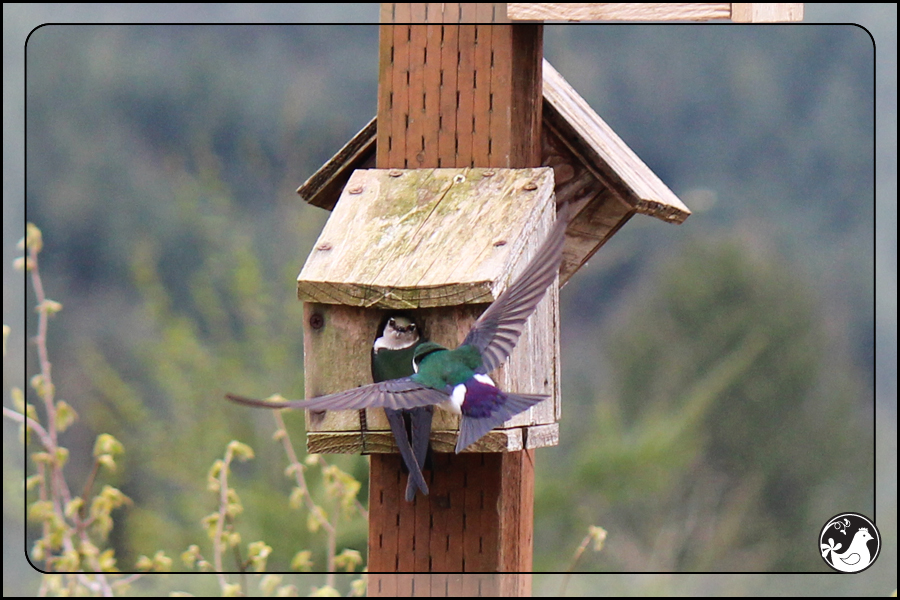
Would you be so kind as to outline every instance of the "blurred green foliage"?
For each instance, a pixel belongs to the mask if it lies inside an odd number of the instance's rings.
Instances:
[[[865,408],[866,380],[853,366],[845,350],[831,347],[821,307],[811,294],[811,286],[792,264],[777,260],[769,252],[739,239],[691,238],[656,270],[652,292],[621,312],[621,320],[584,334],[606,340],[608,369],[615,379],[607,392],[588,396],[572,445],[551,451],[571,453],[567,460],[550,460],[555,467],[537,479],[544,488],[538,497],[549,517],[544,532],[561,553],[587,519],[608,529],[609,537],[604,554],[592,556],[590,570],[698,572],[716,571],[803,572],[826,570],[807,539],[836,503],[872,515],[874,478],[872,416]],[[590,501],[557,492],[574,481]],[[557,503],[569,503],[572,511],[551,510]]]
[[[563,291],[564,403],[561,447],[537,453],[536,570],[563,569],[589,524],[601,526],[609,533],[603,553],[584,557],[578,567],[590,570],[820,570],[802,535],[839,511],[871,508],[872,312],[872,47],[867,34],[853,27],[547,27],[545,42],[547,57],[696,214],[679,228],[635,217]],[[212,510],[203,475],[231,438],[253,446],[257,460],[233,466],[233,483],[241,489],[247,538],[270,543],[269,570],[287,569],[296,551],[317,544],[289,507],[284,452],[272,441],[273,417],[224,404],[222,392],[302,396],[302,328],[294,281],[327,215],[300,203],[293,190],[374,115],[377,87],[377,27],[271,27],[47,26],[33,32],[27,48],[27,175],[29,215],[53,242],[44,250],[45,278],[66,300],[65,318],[58,319],[56,378],[90,430],[70,433],[89,448],[95,433],[110,431],[128,447],[117,486],[136,502],[111,533],[121,568],[160,549],[176,557],[201,536],[199,519]],[[333,462],[365,482],[367,470],[363,457],[338,457]],[[365,548],[365,526],[347,529],[339,547]],[[302,415],[285,415],[296,446],[301,446]],[[89,467],[72,452],[72,480],[82,482]]]

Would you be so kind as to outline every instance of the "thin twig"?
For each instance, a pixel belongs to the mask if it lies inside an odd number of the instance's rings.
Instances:
[[[64,476],[59,458],[57,412],[54,400],[55,390],[52,379],[52,368],[47,347],[47,337],[49,314],[46,303],[46,297],[39,271],[38,254],[41,248],[38,243],[30,243],[27,249],[29,258],[27,263],[37,300],[38,318],[38,332],[35,340],[40,366],[40,384],[35,387],[42,399],[47,417],[46,428],[27,416],[4,407],[3,414],[8,418],[24,424],[37,434],[44,449],[51,458],[49,475],[42,464],[38,462],[38,471],[42,481],[40,496],[41,501],[50,500],[54,511],[62,521],[67,522],[64,507],[71,503],[72,497]],[[108,580],[103,573],[97,555],[90,555],[86,558],[95,574],[91,579],[82,573],[74,574],[70,581],[79,583],[93,592],[106,596],[112,596],[113,592]],[[84,546],[89,544],[90,540],[80,514],[76,511],[70,518],[74,531]],[[63,537],[62,544],[66,552],[75,552],[80,556],[72,539],[73,531],[69,530]],[[48,525],[45,521],[43,530],[45,540],[49,532]],[[42,584],[40,592],[47,593],[46,586]],[[49,479],[49,489],[42,483]],[[51,562],[49,556],[46,560],[48,566]]]
[[[223,535],[227,505],[227,472],[232,458],[233,452],[231,444],[227,447],[224,460],[219,474],[220,496],[220,502],[213,547],[214,553],[214,566],[222,591],[228,583],[223,574],[222,552],[223,540]]]
[[[335,569],[336,527],[324,517],[311,497],[304,475],[304,468],[298,460],[284,422],[281,416],[281,410],[275,410],[274,414],[278,429],[278,434],[282,439],[282,444],[287,455],[298,486],[301,490],[304,504],[326,532],[328,550],[326,554],[326,571],[332,580]]]
[[[304,475],[304,466],[299,462],[283,420],[281,416],[281,410],[273,411],[278,428],[278,433],[282,439],[282,443],[293,471],[297,485],[301,489],[304,503],[319,523],[326,531],[329,535],[334,535],[335,531],[331,523],[322,517],[311,497]]]

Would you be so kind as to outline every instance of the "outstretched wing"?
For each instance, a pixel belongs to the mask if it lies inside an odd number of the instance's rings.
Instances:
[[[226,398],[234,402],[245,405],[269,408],[297,408],[315,410],[332,410],[361,409],[373,407],[383,407],[397,410],[437,404],[448,400],[447,394],[424,386],[408,378],[400,378],[367,385],[345,391],[305,400],[298,400],[283,402],[275,402],[244,397],[226,393]]]
[[[568,210],[563,210],[558,214],[556,223],[537,253],[517,280],[501,294],[479,318],[462,343],[474,346],[482,356],[482,367],[475,372],[486,374],[498,367],[512,352],[524,328],[526,322],[544,295],[547,289],[554,281],[560,267],[567,223]]]

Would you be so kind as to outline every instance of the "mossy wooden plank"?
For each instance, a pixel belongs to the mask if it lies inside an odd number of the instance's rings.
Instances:
[[[526,449],[530,449],[558,445],[559,441],[559,423],[551,423],[553,424],[531,426],[525,429],[526,436],[525,445]]]
[[[307,448],[310,453],[325,454],[350,454],[397,453],[397,447],[390,432],[370,432],[363,436],[353,432],[312,432],[308,434]],[[526,449],[527,428],[517,427],[504,429],[495,429],[467,448],[464,452],[512,452]],[[456,431],[433,430],[431,436],[431,444],[433,452],[448,453],[455,453]]]
[[[391,431],[369,431],[362,435],[357,432],[312,432],[308,434],[308,451],[312,453],[331,454],[382,454],[399,452]],[[559,423],[550,424],[494,429],[464,452],[509,452],[558,445],[559,439]],[[433,430],[431,437],[432,448],[434,452],[449,453],[455,452],[456,430]]]
[[[375,157],[373,149],[373,144],[376,132],[376,118],[372,118],[343,148],[295,191],[307,202],[317,206],[321,198],[338,198],[346,182],[346,173],[348,168],[352,170],[370,168],[375,166]]]
[[[305,395],[307,399],[371,383],[370,350],[380,315],[377,311],[367,311],[358,307],[307,303],[304,307],[304,355]],[[307,411],[307,431],[360,431],[362,427],[360,411]]]
[[[507,280],[510,269],[517,261],[528,233],[534,228],[540,206],[545,206],[553,194],[553,169],[466,169],[364,170],[354,172],[298,278],[298,296],[305,301],[378,308],[408,309],[489,302],[497,297],[496,282]]]

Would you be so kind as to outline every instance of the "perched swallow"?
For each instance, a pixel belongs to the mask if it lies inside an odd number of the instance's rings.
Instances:
[[[499,389],[487,375],[509,357],[524,329],[525,323],[556,278],[561,262],[567,220],[561,213],[544,243],[519,277],[481,315],[458,348],[451,350],[429,341],[418,344],[413,353],[414,374],[302,401],[273,402],[229,395],[225,397],[241,404],[271,408],[298,408],[314,410],[340,410],[378,407],[399,410],[435,405],[460,415],[460,432],[455,449],[458,454],[495,427],[548,397],[544,395],[506,393]]]
[[[420,328],[412,318],[402,313],[394,313],[386,318],[373,345],[371,362],[373,379],[375,383],[412,375],[414,372],[413,359],[415,348],[422,340]],[[385,412],[399,450],[409,474],[405,497],[408,502],[413,501],[417,489],[421,490],[424,495],[428,495],[428,488],[421,471],[428,451],[433,412],[433,406],[426,406],[405,410],[396,410],[385,407]]]

